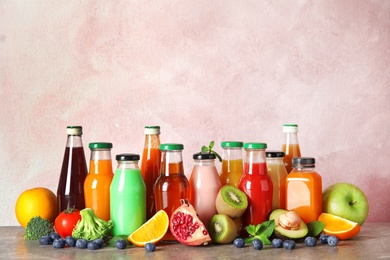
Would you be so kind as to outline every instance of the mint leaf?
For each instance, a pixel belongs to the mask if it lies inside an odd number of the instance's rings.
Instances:
[[[319,235],[322,231],[324,229],[325,225],[323,222],[319,221],[314,221],[307,224],[308,232],[307,236],[310,236],[315,237]]]
[[[256,226],[252,225],[247,225],[246,229],[249,235],[249,237],[244,239],[244,242],[248,244],[252,242],[255,238],[260,239],[263,243],[265,245],[271,245],[271,241],[267,238],[269,237],[273,234],[275,226],[275,221],[273,220],[269,220],[271,221],[266,221]]]
[[[262,233],[268,237],[269,237],[273,234],[275,226],[275,221],[273,220],[268,220],[270,221],[263,222],[262,225],[264,225],[264,231]]]
[[[249,235],[250,234],[256,234],[256,226],[252,225],[250,225],[245,228]]]
[[[222,159],[220,155],[212,149],[214,146],[214,141],[211,141],[208,147],[206,146],[202,146],[201,148],[201,152],[204,153],[212,153],[217,157],[220,162],[222,162]]]

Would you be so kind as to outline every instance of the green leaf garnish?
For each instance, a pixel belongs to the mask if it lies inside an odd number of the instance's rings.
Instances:
[[[322,231],[324,229],[325,225],[323,222],[319,221],[314,221],[307,224],[308,232],[307,236],[310,236],[315,237],[319,235]]]
[[[268,238],[273,234],[275,226],[275,221],[273,220],[269,220],[255,226],[256,225],[249,225],[245,228],[249,235],[249,237],[244,239],[245,243],[248,244],[252,242],[256,238],[261,240],[264,245],[269,245],[272,243],[271,242]]]
[[[212,149],[214,146],[214,141],[211,141],[208,147],[206,146],[202,146],[201,151],[203,153],[212,153],[217,157],[220,162],[222,162],[222,159],[220,155]]]

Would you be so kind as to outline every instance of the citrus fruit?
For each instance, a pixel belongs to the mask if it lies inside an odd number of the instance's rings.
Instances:
[[[18,221],[22,227],[26,227],[31,218],[38,216],[47,219],[51,222],[53,222],[58,214],[58,211],[56,195],[50,190],[46,188],[42,187],[38,187],[26,190],[20,194],[16,202],[15,209],[15,214]]]
[[[325,225],[323,232],[329,235],[335,235],[338,239],[343,240],[349,239],[353,237],[359,233],[360,231],[360,225],[357,223],[338,216],[331,214],[327,213],[323,213],[319,216],[318,220],[324,223]]]
[[[167,214],[164,210],[159,210],[156,214],[131,234],[128,236],[128,240],[133,244],[137,246],[143,246],[147,243],[151,243],[155,244],[161,240],[166,233],[168,229],[169,225],[169,218]]]

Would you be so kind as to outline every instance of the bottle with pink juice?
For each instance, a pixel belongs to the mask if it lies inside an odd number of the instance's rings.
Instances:
[[[193,155],[194,163],[193,169],[190,176],[189,183],[189,201],[194,207],[200,219],[207,228],[212,217],[217,213],[215,203],[216,198],[219,191],[222,187],[218,172],[215,166],[216,155],[212,153],[197,153]]]

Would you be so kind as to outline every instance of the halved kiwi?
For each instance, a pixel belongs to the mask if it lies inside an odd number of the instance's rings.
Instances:
[[[216,198],[216,209],[219,214],[224,214],[234,219],[239,217],[243,214],[246,209],[248,205],[248,200],[246,194],[242,191],[236,187],[231,185],[224,185],[220,190]]]
[[[228,216],[224,214],[218,214],[214,215],[210,222],[209,227],[209,233],[211,238],[214,243],[223,244],[231,243],[236,237],[238,232],[236,223]]]

